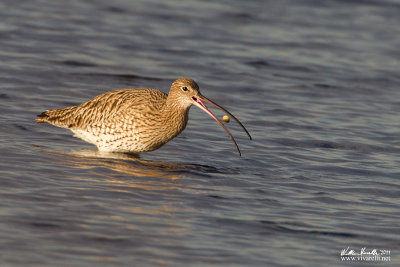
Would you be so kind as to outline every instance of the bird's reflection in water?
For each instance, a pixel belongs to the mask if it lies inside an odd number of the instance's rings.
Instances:
[[[141,188],[149,190],[174,189],[181,186],[176,180],[182,178],[188,171],[187,165],[179,163],[156,162],[140,159],[139,155],[122,153],[109,153],[90,150],[71,151],[71,152],[63,155],[63,163],[71,166],[75,168],[90,170],[90,174],[84,177],[80,176],[74,179],[102,182],[113,187],[130,187]]]

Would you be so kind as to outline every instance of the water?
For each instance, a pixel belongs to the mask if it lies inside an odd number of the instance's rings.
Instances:
[[[322,1],[162,1],[7,1],[0,2],[0,143],[0,236],[1,266],[259,266],[399,266],[400,130],[399,50],[400,40],[400,2],[392,0]],[[242,121],[255,139],[251,142],[234,122],[227,124],[238,141],[243,156],[239,157],[228,137],[212,119],[195,107],[190,111],[190,122],[183,133],[159,150],[135,157],[123,154],[101,154],[93,146],[73,137],[68,130],[34,123],[35,116],[44,110],[79,104],[105,91],[128,87],[157,87],[166,92],[174,78],[190,76],[198,82],[203,94],[228,109]],[[346,247],[391,250],[390,263],[341,262],[340,251]]]

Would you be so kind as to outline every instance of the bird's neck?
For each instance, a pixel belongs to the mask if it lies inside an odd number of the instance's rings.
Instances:
[[[185,129],[188,119],[188,115],[190,107],[191,106],[187,107],[180,106],[177,102],[173,101],[168,101],[168,98],[164,107],[162,114],[163,123],[166,127],[167,134],[172,136],[170,137],[172,138],[176,136]]]

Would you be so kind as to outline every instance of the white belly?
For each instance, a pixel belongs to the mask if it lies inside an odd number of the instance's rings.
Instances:
[[[106,134],[87,131],[79,129],[72,130],[75,136],[89,143],[96,145],[100,151],[113,152],[139,152],[148,151],[144,145],[141,145],[140,139],[134,134],[130,135],[122,134]]]

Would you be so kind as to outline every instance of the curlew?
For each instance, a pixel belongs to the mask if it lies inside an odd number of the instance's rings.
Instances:
[[[38,115],[36,122],[41,123],[46,122],[59,127],[70,129],[75,136],[97,146],[100,151],[141,153],[156,150],[179,134],[185,129],[188,119],[188,113],[191,106],[195,105],[212,117],[223,127],[235,145],[240,156],[240,150],[233,136],[226,127],[207,107],[204,102],[211,104],[225,112],[237,122],[251,139],[250,134],[239,120],[228,111],[202,95],[196,82],[188,78],[179,78],[173,82],[168,95],[156,89],[123,89],[107,92],[79,105],[55,110],[48,110]]]

